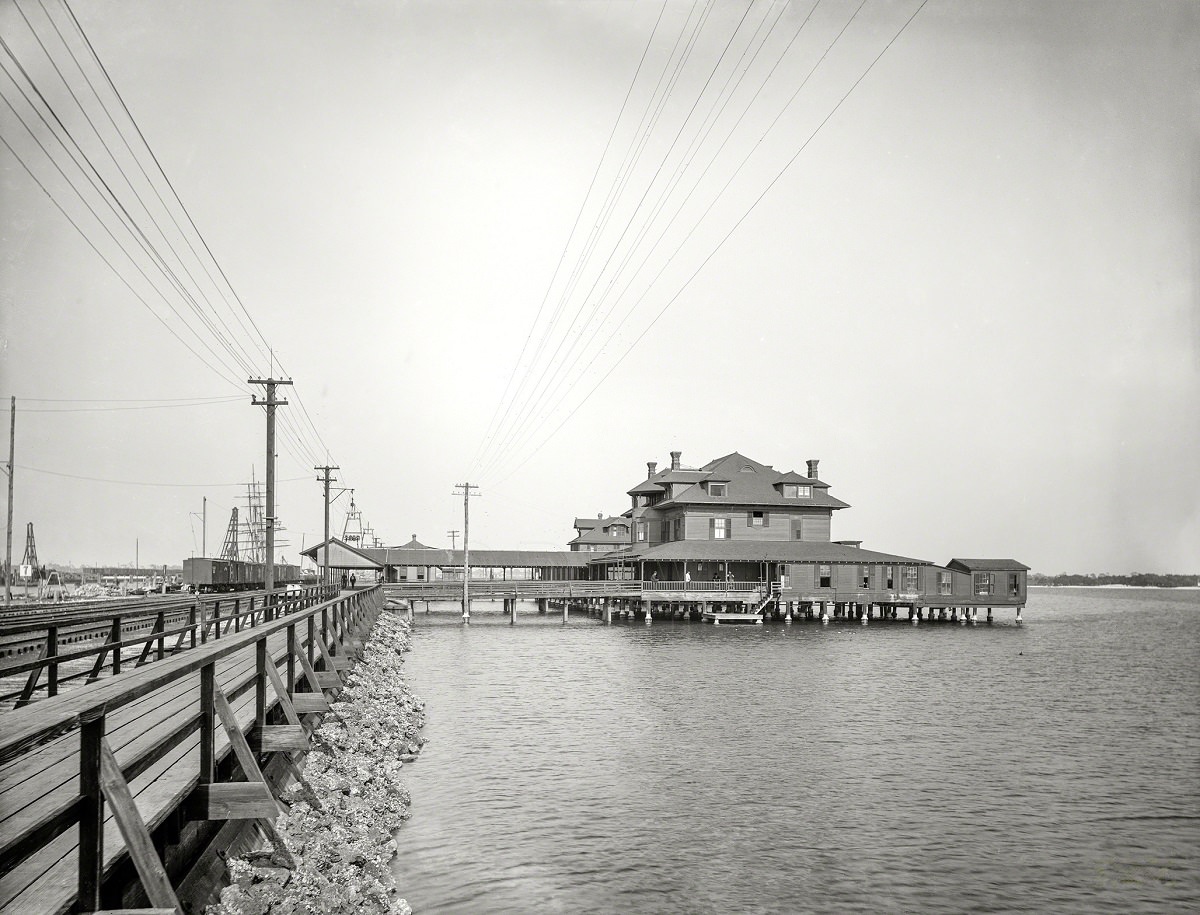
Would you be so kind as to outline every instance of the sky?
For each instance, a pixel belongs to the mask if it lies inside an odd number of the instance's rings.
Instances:
[[[471,544],[481,548],[566,548],[575,516],[620,513],[650,460],[696,466],[735,450],[784,471],[819,458],[821,476],[850,507],[835,514],[833,537],[940,563],[956,556],[1017,558],[1039,571],[1200,572],[1200,5],[1189,2],[980,2],[897,0],[775,2],[268,0],[16,0],[0,6],[0,338],[0,396],[16,396],[14,563],[32,521],[43,562],[168,564],[219,550],[231,509],[265,470],[265,421],[247,378],[281,375],[278,507],[285,560],[324,536],[317,464],[331,463],[382,541],[445,545],[464,520],[454,484],[472,481]],[[111,92],[70,17],[72,11],[121,98]],[[340,534],[350,493],[338,495],[331,525]]]

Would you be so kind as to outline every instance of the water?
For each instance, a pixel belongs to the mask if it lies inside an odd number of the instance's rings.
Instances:
[[[1022,628],[1003,610],[995,627],[814,624],[720,627],[680,622],[604,624],[593,618],[524,612],[513,629],[501,614],[475,615],[468,630],[449,612],[419,617],[407,668],[414,690],[427,700],[427,746],[408,772],[414,815],[398,834],[401,850],[395,868],[402,891],[417,913],[472,912],[1162,912],[1200,909],[1200,591],[1038,589],[1032,595]]]

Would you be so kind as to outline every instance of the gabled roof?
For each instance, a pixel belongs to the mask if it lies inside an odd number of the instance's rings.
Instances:
[[[636,494],[661,494],[664,488],[660,486],[651,479],[647,479],[626,492],[631,495]]]
[[[402,550],[419,549],[432,549],[432,548],[418,541],[415,534],[413,534],[411,540],[407,543],[400,546],[392,547],[390,549]]]
[[[323,542],[303,551],[301,555],[310,557],[318,565],[338,569],[379,569],[382,565],[365,550],[353,546],[337,538],[330,538],[328,549],[328,560],[325,555],[327,545]]]
[[[1011,559],[966,559],[956,558],[947,563],[946,568],[958,571],[971,573],[976,572],[1001,571],[1028,571],[1030,567]]]
[[[713,497],[703,486],[694,485],[683,488],[673,494],[671,498],[656,506],[661,510],[675,504],[718,504],[734,506],[747,505],[767,507],[822,508],[834,510],[849,507],[847,503],[828,495],[828,484],[790,472],[781,473],[768,466],[755,461],[735,451],[708,464],[704,468],[712,479],[727,481],[726,495]],[[792,480],[813,486],[812,496],[804,499],[785,499],[777,486],[780,480]],[[745,472],[747,466],[755,472]]]
[[[676,484],[670,498],[658,506],[663,507],[683,503],[712,503],[764,506],[778,505],[805,506],[833,509],[847,508],[849,504],[828,495],[829,486],[820,480],[791,471],[779,472],[736,451],[709,462],[697,470],[673,469],[669,468],[659,471],[627,492],[631,495],[656,495],[662,493],[666,484]],[[813,487],[813,497],[803,500],[785,499],[776,487],[781,482],[806,484]],[[714,497],[707,492],[706,482],[724,482],[728,484],[726,496]]]
[[[583,528],[575,538],[567,544],[610,544],[614,549],[623,544],[630,542],[631,538],[630,530],[632,523],[629,519],[623,516],[611,516],[603,519],[596,519],[592,526]],[[614,536],[611,529],[614,525],[624,529],[624,533],[618,536]]]
[[[761,561],[790,563],[811,562],[834,562],[863,564],[878,563],[898,563],[922,565],[933,565],[930,561],[879,552],[833,543],[812,541],[682,540],[647,548],[622,551],[620,558],[631,561],[644,560],[680,561],[684,560],[707,561]],[[607,556],[595,557],[593,561],[607,560],[611,561],[617,557],[611,554]]]

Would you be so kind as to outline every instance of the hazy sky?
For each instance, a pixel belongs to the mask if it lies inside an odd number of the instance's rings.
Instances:
[[[264,472],[263,412],[249,404],[248,373],[215,340],[226,336],[265,375],[270,345],[296,383],[289,423],[298,421],[297,392],[319,432],[280,440],[279,499],[288,559],[321,537],[321,495],[311,467],[329,454],[384,541],[441,544],[463,523],[455,482],[480,483],[471,518],[473,546],[563,548],[576,515],[622,512],[649,459],[698,465],[735,449],[783,470],[817,457],[833,494],[853,505],[834,517],[834,537],[942,563],[953,556],[1013,556],[1041,571],[1200,571],[1200,5],[1193,2],[972,2],[901,0],[770,2],[508,2],[71,0],[71,7],[178,195],[261,334],[251,332],[186,223],[119,109],[59,0],[10,0],[0,8],[0,35],[63,124],[38,122],[39,99],[1,48],[0,167],[2,394],[18,396],[14,562],[32,520],[43,561],[132,562],[174,563],[200,550],[199,510],[208,497],[208,553],[216,553],[241,483]],[[141,229],[213,327],[208,330],[58,143],[67,129]],[[78,185],[132,260],[91,214],[49,157]],[[121,166],[119,170],[60,78],[60,71]],[[67,48],[100,88],[101,107]],[[347,495],[332,514],[340,531]]]

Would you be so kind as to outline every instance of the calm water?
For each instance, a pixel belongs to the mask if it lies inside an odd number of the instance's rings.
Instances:
[[[1200,591],[1035,590],[1021,628],[1006,610],[995,627],[778,624],[741,628],[675,622],[604,624],[589,617],[523,614],[513,629],[499,613],[475,616],[468,630],[452,614],[420,616],[407,675],[427,704],[429,744],[408,771],[414,815],[399,835],[398,879],[415,912],[1168,912],[1200,909]]]

